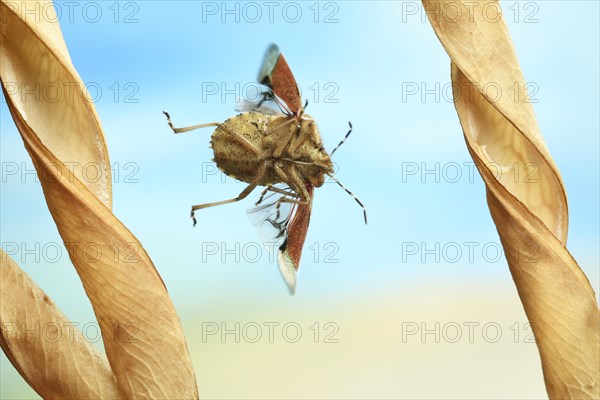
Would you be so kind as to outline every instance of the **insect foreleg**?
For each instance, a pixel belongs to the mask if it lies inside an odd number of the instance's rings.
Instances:
[[[207,127],[211,127],[220,125],[221,124],[217,122],[202,124],[179,128],[175,128],[170,118],[170,115],[165,111],[162,112],[166,115],[168,124],[175,134],[180,133],[187,132],[193,130]]]
[[[196,211],[205,208],[222,205],[239,201],[246,197],[255,189],[265,173],[266,169],[266,164],[262,163],[256,177],[237,197],[227,200],[197,205],[192,206],[191,211],[191,217],[193,221],[193,225],[195,226],[197,221],[194,215]]]
[[[297,153],[298,148],[302,145],[309,139],[309,135],[303,134],[305,135],[299,135],[299,137],[294,141],[290,144],[289,148],[288,153],[292,159],[296,158],[297,156],[296,151]]]
[[[283,151],[285,150],[289,143],[295,130],[294,129],[290,129],[285,135],[284,140],[281,140],[281,142],[275,149],[273,152],[273,157],[278,158],[282,155]],[[294,119],[289,119],[288,121],[282,124],[278,127],[276,128],[282,128],[287,125],[295,121]]]

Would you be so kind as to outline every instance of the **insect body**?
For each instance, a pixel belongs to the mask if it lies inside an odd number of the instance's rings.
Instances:
[[[275,44],[267,50],[259,75],[258,81],[267,87],[257,103],[243,103],[241,108],[246,111],[224,121],[179,128],[173,126],[169,114],[165,112],[169,125],[176,134],[206,127],[216,127],[211,138],[211,145],[218,168],[229,176],[249,184],[236,198],[192,206],[191,217],[196,225],[195,212],[200,209],[239,201],[246,197],[258,186],[266,186],[255,208],[249,211],[250,220],[261,230],[271,230],[266,239],[275,239],[278,244],[278,262],[281,271],[292,293],[295,287],[295,277],[310,219],[314,189],[323,185],[326,174],[343,187],[333,176],[333,166],[330,156],[324,149],[316,123],[304,110],[295,80],[285,59]],[[351,132],[351,124],[350,130],[332,153],[342,144]],[[364,208],[361,202],[344,188]]]
[[[305,204],[309,197],[305,187],[305,182],[317,188],[323,185],[325,174],[333,174],[333,167],[330,157],[323,148],[316,124],[312,119],[305,117],[297,121],[286,116],[275,116],[254,112],[246,112],[233,117],[220,124],[213,133],[211,143],[214,153],[214,160],[219,168],[226,174],[236,179],[255,185],[267,186],[286,182]]]

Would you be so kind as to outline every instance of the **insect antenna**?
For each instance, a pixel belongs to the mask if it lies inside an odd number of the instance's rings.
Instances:
[[[340,142],[333,150],[330,154],[330,157],[333,156],[333,155],[338,148],[344,143],[351,133],[353,128],[351,123],[349,120],[349,130],[342,140]]]
[[[167,122],[170,127],[176,134],[179,133],[187,132],[193,130],[207,127],[211,127],[220,125],[220,124],[216,122],[203,124],[199,124],[197,125],[179,128],[175,128],[172,122],[169,114],[165,111],[163,111],[163,112],[167,118]]]
[[[362,203],[353,193],[342,185],[333,175],[328,173],[327,175],[331,178],[343,189],[351,196],[352,196],[357,203],[362,207],[364,215],[364,219],[366,225],[367,223],[367,215],[365,206]]]

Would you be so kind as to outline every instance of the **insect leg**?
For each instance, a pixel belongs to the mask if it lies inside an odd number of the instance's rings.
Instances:
[[[276,204],[276,210],[275,221],[278,221],[280,217],[280,210],[282,201],[279,199]],[[280,232],[280,236],[284,233],[282,232],[286,229],[281,229]],[[292,207],[296,207],[295,205]],[[284,223],[283,225],[285,225]]]
[[[291,158],[295,158],[297,156],[296,152],[300,146],[306,142],[309,138],[309,135],[304,134],[306,135],[301,135],[294,141],[290,144],[288,153],[290,154]],[[314,122],[309,123],[312,125]]]
[[[280,157],[285,149],[288,145],[291,139],[294,132],[294,130],[290,129],[288,133],[285,135],[285,139],[281,141],[281,143],[275,149],[273,152],[273,157],[278,158]],[[285,126],[291,123],[297,121],[294,119],[288,119],[285,123],[281,124],[277,127],[275,129],[283,128]],[[300,129],[298,126],[298,130]]]
[[[304,205],[310,203],[310,195],[307,190],[304,182],[301,178],[294,166],[290,166],[289,173],[285,171],[280,167],[274,164],[274,168],[276,172],[282,179],[282,181],[289,185],[293,189],[294,194],[290,196],[293,196],[300,199],[298,200],[294,199],[284,196],[279,199],[278,202],[283,203],[284,202],[293,204]]]
[[[278,187],[268,186],[262,191],[259,200],[254,205],[258,205],[264,201],[266,193],[270,191],[276,193],[288,196],[294,197],[298,197],[295,193],[288,188],[284,189],[276,188]],[[269,197],[273,195],[268,196]]]
[[[179,133],[187,132],[193,130],[207,127],[211,127],[220,125],[221,124],[217,122],[202,124],[179,128],[175,128],[172,122],[169,114],[165,111],[163,111],[163,112],[167,118],[167,122],[170,127],[176,134]]]
[[[264,197],[271,187],[272,186],[267,186],[261,193],[259,199],[255,204],[257,207],[263,201]]]
[[[254,181],[247,186],[237,197],[230,199],[216,202],[208,203],[197,205],[192,206],[191,211],[191,217],[193,221],[193,225],[195,226],[197,221],[194,215],[196,211],[202,209],[210,207],[222,205],[239,201],[247,197],[258,185],[258,181],[259,183],[266,171],[266,164],[261,164],[260,168]]]

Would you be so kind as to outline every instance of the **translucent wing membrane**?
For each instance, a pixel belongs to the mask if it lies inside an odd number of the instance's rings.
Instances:
[[[282,197],[287,196],[291,198],[297,198],[297,195],[287,186],[283,184],[278,184],[271,187],[290,194],[278,193],[267,188],[257,203],[256,207],[247,210],[247,215],[250,221],[256,228],[262,241],[271,253],[278,250],[284,243],[287,238],[287,231],[294,207],[294,205],[289,203],[279,201]]]
[[[279,184],[265,189],[255,207],[247,211],[248,218],[257,229],[265,246],[272,256],[276,252],[279,269],[291,292],[294,293],[296,285],[296,278],[300,257],[310,218],[312,200],[306,205],[297,205],[279,201],[285,197],[296,200],[300,199],[287,185]],[[312,186],[310,193],[312,197]]]
[[[259,85],[256,89],[249,93],[245,93],[247,97],[242,97],[236,105],[235,110],[239,112],[247,112],[251,111],[258,112],[269,115],[284,115],[288,113],[288,111],[275,96],[272,91],[272,89],[267,86]]]

